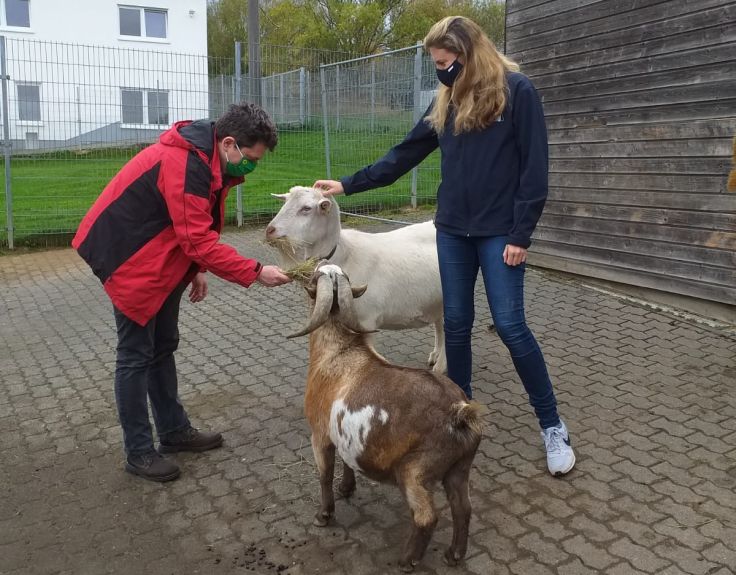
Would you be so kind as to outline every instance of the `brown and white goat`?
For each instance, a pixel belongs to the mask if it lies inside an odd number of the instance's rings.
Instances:
[[[413,529],[399,564],[404,571],[411,571],[423,556],[437,522],[432,493],[434,482],[442,481],[450,504],[453,521],[453,540],[445,555],[447,564],[456,565],[466,554],[471,507],[469,496],[469,473],[481,436],[481,423],[477,404],[469,403],[461,389],[446,377],[435,372],[392,365],[373,349],[353,310],[353,299],[361,296],[367,287],[351,287],[348,279],[339,267],[325,263],[319,265],[306,288],[314,302],[308,326],[289,338],[310,334],[310,356],[305,398],[305,413],[312,431],[311,441],[321,483],[321,506],[315,518],[315,525],[326,526],[335,511],[333,484],[336,449],[345,464],[339,493],[347,498],[355,489],[355,470],[374,480],[395,483],[401,489],[412,513]]]

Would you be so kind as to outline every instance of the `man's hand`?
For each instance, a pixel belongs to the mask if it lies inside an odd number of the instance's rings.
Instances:
[[[503,253],[503,259],[504,263],[510,266],[516,266],[526,261],[527,257],[527,249],[517,246],[507,244]]]
[[[344,189],[342,184],[340,181],[332,180],[317,180],[313,185],[313,187],[319,189],[323,194],[328,196],[335,195],[344,194]]]
[[[208,285],[205,273],[197,273],[191,283],[191,289],[189,295],[190,302],[195,303],[202,301],[208,296]]]
[[[262,285],[269,287],[275,287],[292,281],[278,266],[267,265],[262,267],[261,271],[256,281]]]

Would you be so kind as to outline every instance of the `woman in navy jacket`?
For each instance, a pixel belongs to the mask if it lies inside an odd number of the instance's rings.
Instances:
[[[420,163],[438,146],[441,151],[441,181],[438,191],[436,218],[437,245],[444,304],[444,326],[449,377],[471,397],[471,334],[474,318],[474,288],[479,268],[483,274],[489,305],[499,336],[506,345],[540,423],[547,453],[548,468],[553,475],[566,474],[576,463],[567,430],[557,412],[556,401],[542,352],[525,321],[523,285],[527,249],[547,196],[548,182],[547,134],[541,102],[530,80],[518,72],[519,66],[499,53],[479,26],[465,17],[448,17],[433,25],[423,43],[432,56],[441,85],[431,106],[407,137],[376,162],[341,180],[320,180],[314,183],[327,194],[354,193],[389,185]]]

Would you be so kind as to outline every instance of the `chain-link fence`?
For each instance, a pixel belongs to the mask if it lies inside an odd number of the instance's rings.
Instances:
[[[425,55],[421,45],[321,66],[320,75],[322,102],[322,120],[325,137],[325,161],[328,175],[334,177],[351,173],[381,157],[389,148],[399,142],[419,119],[432,100],[437,82],[431,59]],[[379,191],[365,193],[343,199],[341,203],[352,211],[361,213],[410,208],[434,203],[439,176],[439,155],[436,151],[416,169],[390,186]]]
[[[238,44],[231,59],[155,51],[77,45],[0,37],[0,64],[2,68],[2,112],[4,151],[3,183],[0,187],[0,246],[66,244],[85,212],[116,172],[141,148],[151,143],[176,120],[219,117],[233,101],[250,100],[262,103],[279,125],[280,146],[263,160],[246,184],[228,199],[228,223],[270,218],[280,205],[270,194],[286,192],[292,185],[308,185],[320,177],[345,175],[377,158],[402,137],[429,102],[433,86],[431,65],[416,47],[365,58],[351,59],[349,54],[262,45],[257,77],[251,78],[252,67]],[[433,202],[438,177],[437,160],[429,158],[423,169],[381,192],[369,192],[345,200],[346,206],[364,212]]]

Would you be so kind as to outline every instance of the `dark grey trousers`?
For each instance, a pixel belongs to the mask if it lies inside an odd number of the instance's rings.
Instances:
[[[118,340],[114,387],[119,419],[123,430],[125,450],[128,455],[138,455],[151,451],[154,447],[147,401],[149,397],[159,438],[188,427],[190,422],[178,396],[178,384],[174,354],[179,342],[178,320],[180,303],[186,284],[180,284],[166,300],[157,315],[142,327],[114,308]]]

